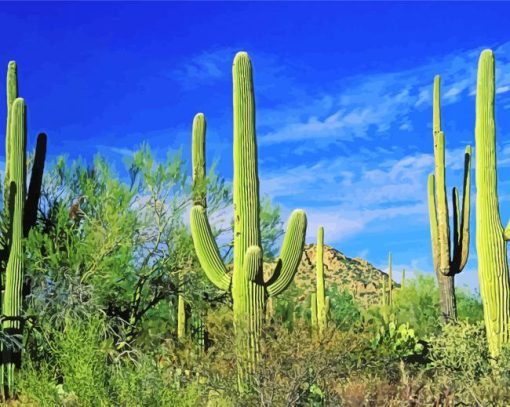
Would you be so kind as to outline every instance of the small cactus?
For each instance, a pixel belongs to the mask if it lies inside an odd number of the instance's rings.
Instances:
[[[316,293],[313,294],[311,298],[312,326],[314,326],[313,321],[316,321],[315,325],[318,330],[319,337],[322,337],[327,326],[328,320],[327,322],[329,307],[329,298],[325,296],[324,261],[323,263],[324,247],[324,230],[321,225],[318,229],[317,239],[316,260]]]
[[[392,269],[392,256],[390,251],[388,259],[388,282],[389,286],[388,295],[388,303],[391,307],[392,304],[393,294],[393,288]]]

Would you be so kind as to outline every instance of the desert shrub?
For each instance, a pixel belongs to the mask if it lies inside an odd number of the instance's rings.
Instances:
[[[429,355],[431,362],[429,366],[436,373],[445,373],[453,379],[466,380],[474,380],[486,374],[490,371],[490,366],[488,350],[484,325],[480,323],[471,324],[464,321],[460,321],[456,324],[448,324],[443,327],[442,332],[429,338]]]
[[[459,320],[464,320],[468,321],[472,323],[480,321],[483,321],[483,308],[479,294],[473,292],[466,288],[462,287],[456,287],[456,298],[458,317]]]
[[[55,369],[50,366],[47,362],[43,361],[36,365],[29,359],[24,362],[23,368],[20,372],[16,384],[17,388],[16,390],[20,397],[21,404],[31,405],[31,403],[41,407],[51,407],[62,404],[61,394],[63,393],[62,385],[56,381]]]
[[[408,323],[415,331],[417,335],[421,338],[439,331],[441,324],[439,306],[439,295],[434,275],[416,274],[414,278],[406,280],[405,288],[394,289],[393,305],[391,309],[398,323]]]
[[[360,324],[362,320],[362,314],[360,306],[354,299],[352,295],[348,290],[339,288],[337,284],[333,284],[327,290],[326,294],[330,299],[329,321],[340,330],[349,330]]]

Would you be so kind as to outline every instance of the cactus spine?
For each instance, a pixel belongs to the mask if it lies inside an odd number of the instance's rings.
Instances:
[[[4,185],[4,204],[2,224],[2,237],[0,243],[0,263],[2,279],[5,283],[3,295],[1,299],[3,320],[2,325],[3,331],[10,335],[21,335],[23,326],[22,307],[22,289],[24,260],[23,241],[36,221],[46,150],[46,135],[42,133],[38,135],[29,191],[26,197],[26,145],[27,141],[26,108],[24,100],[18,97],[17,67],[15,62],[11,61],[8,66],[7,81],[7,118],[6,141],[6,167]],[[21,354],[19,349],[6,348],[2,350],[2,359],[0,373],[0,391],[4,397],[9,397],[13,387],[15,369],[19,368],[21,363]]]
[[[234,324],[237,341],[238,381],[240,391],[245,391],[250,383],[250,377],[260,356],[259,338],[261,331],[267,297],[279,295],[292,281],[302,255],[306,228],[306,216],[302,210],[295,210],[291,215],[278,262],[272,277],[267,281],[263,280],[262,257],[259,217],[259,185],[257,165],[257,150],[255,128],[255,106],[251,62],[246,52],[239,52],[235,57],[233,65],[234,159],[233,193],[234,209],[234,267],[232,275],[227,272],[211,230],[204,206],[196,203],[191,210],[191,230],[196,252],[201,265],[209,279],[220,289],[231,292],[233,298]],[[198,143],[193,148],[203,148],[203,144]]]
[[[444,134],[441,128],[440,101],[440,78],[438,74],[434,79],[433,112],[433,134],[434,144],[435,174],[430,174],[428,180],[428,199],[433,261],[435,271],[437,276],[440,296],[440,306],[443,317],[446,322],[455,320],[457,316],[454,282],[454,276],[462,271],[467,261],[469,252],[470,181],[471,147],[467,145],[464,158],[464,174],[462,208],[460,208],[457,188],[452,188],[453,214],[454,233],[452,242],[450,238],[449,219],[445,177],[445,141]]]
[[[499,209],[499,203],[497,193],[496,140],[494,106],[495,100],[495,65],[493,52],[485,49],[481,54],[478,67],[476,102],[476,117],[475,134],[476,156],[476,243],[478,259],[478,269],[481,293],[483,303],[485,323],[490,352],[493,357],[497,356],[500,352],[502,345],[509,342],[510,336],[509,328],[510,310],[510,288],[506,241],[510,239],[510,223],[503,230]]]

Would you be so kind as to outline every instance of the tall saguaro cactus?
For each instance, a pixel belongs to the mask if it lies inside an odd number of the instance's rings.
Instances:
[[[31,227],[35,224],[42,180],[46,150],[46,136],[43,132],[38,136],[28,195],[26,198],[26,149],[27,139],[26,108],[24,100],[18,97],[17,67],[15,62],[11,61],[8,66],[7,83],[7,119],[6,142],[6,166],[4,188],[4,205],[2,223],[2,237],[0,243],[0,269],[4,286],[2,301],[2,330],[9,335],[21,335],[23,326],[22,309],[22,290],[24,257],[23,248],[23,237],[27,236]],[[8,397],[12,390],[15,370],[21,363],[21,357],[20,350],[6,347],[2,349],[2,357],[0,373],[0,384],[2,395]]]
[[[507,242],[510,238],[510,221],[505,230],[501,221],[497,191],[497,171],[495,117],[494,113],[495,93],[495,65],[493,52],[489,50],[484,50],[479,58],[477,83],[475,136],[476,154],[476,242],[478,261],[478,270],[485,323],[490,352],[492,356],[497,356],[500,352],[502,345],[510,341],[510,292],[509,271],[507,255]]]
[[[455,320],[457,316],[454,280],[454,276],[462,271],[467,261],[469,252],[470,192],[471,147],[468,145],[465,150],[464,163],[464,173],[462,207],[460,208],[457,188],[452,188],[453,214],[453,225],[454,229],[453,240],[450,239],[449,219],[445,177],[445,141],[444,134],[441,128],[440,99],[440,78],[438,74],[434,79],[433,112],[433,134],[434,144],[435,174],[430,174],[428,180],[428,200],[433,262],[438,282],[440,298],[440,306],[443,317],[446,322]]]
[[[234,161],[233,191],[234,215],[234,256],[233,273],[229,274],[224,264],[210,227],[205,208],[202,204],[196,203],[191,210],[191,230],[196,252],[201,265],[209,279],[221,290],[230,291],[233,297],[234,327],[236,332],[239,387],[242,392],[249,386],[251,375],[260,356],[259,340],[264,316],[266,299],[270,296],[276,296],[286,289],[293,279],[302,255],[306,228],[306,216],[303,210],[295,210],[291,215],[278,262],[272,277],[264,282],[262,266],[262,250],[259,219],[259,185],[257,165],[257,149],[255,127],[255,104],[251,62],[246,52],[238,52],[235,57],[233,65],[233,111],[234,135],[233,139]],[[204,148],[204,141],[194,140],[193,155]]]
[[[194,205],[199,205],[206,209],[207,205],[206,180],[205,176],[206,170],[205,147],[205,138],[206,124],[204,114],[198,114],[194,117],[192,129],[192,198]],[[205,350],[206,334],[202,313],[198,310],[191,309],[191,323],[192,335],[194,338],[195,348],[199,353]],[[179,340],[184,341],[188,324],[186,310],[186,303],[183,295],[179,293],[178,300],[178,324],[177,331]],[[183,277],[181,274],[180,280],[182,283]]]
[[[5,288],[2,311],[6,319],[3,324],[3,331],[10,335],[21,335],[21,322],[19,318],[21,314],[22,296],[22,285],[24,258],[23,247],[23,215],[25,200],[25,184],[24,180],[25,168],[26,124],[26,107],[23,99],[17,97],[12,105],[12,110],[10,122],[10,147],[13,157],[10,161],[10,177],[9,190],[10,200],[13,204],[9,209],[12,221],[10,228],[12,232],[10,239],[10,248],[5,277]],[[2,355],[8,388],[12,388],[14,369],[19,363],[19,352],[10,349],[4,351]]]

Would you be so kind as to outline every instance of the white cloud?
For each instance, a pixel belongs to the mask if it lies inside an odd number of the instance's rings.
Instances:
[[[181,81],[185,81],[187,84],[192,85],[194,81],[196,85],[205,81],[221,79],[222,78],[228,78],[230,74],[229,68],[236,51],[232,48],[221,48],[216,50],[204,51],[190,57],[188,61],[180,66],[171,73],[171,76]]]
[[[273,117],[270,123],[272,129],[259,134],[259,145],[270,145],[280,143],[293,143],[309,141],[315,146],[359,139],[367,139],[372,137],[371,132],[386,134],[392,129],[403,131],[413,130],[412,121],[408,118],[415,110],[430,107],[432,103],[432,87],[435,74],[441,74],[441,100],[443,106],[456,103],[466,95],[475,95],[477,65],[480,48],[457,55],[447,55],[439,60],[401,72],[391,72],[344,78],[339,83],[329,86],[329,95],[318,95],[308,94],[295,107],[277,108],[278,112],[264,112],[265,115]],[[510,91],[510,61],[503,59],[497,62],[496,86],[498,94]],[[496,50],[495,54],[506,52],[505,48],[501,47]],[[308,106],[314,106],[313,111]]]

